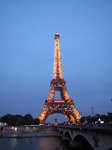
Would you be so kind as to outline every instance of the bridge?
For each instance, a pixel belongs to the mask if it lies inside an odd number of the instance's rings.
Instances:
[[[59,126],[57,127],[58,131],[58,136],[62,138],[62,140],[65,140],[69,142],[69,147],[74,147],[79,148],[83,147],[90,150],[112,150],[112,124],[94,124],[92,125],[67,125]]]

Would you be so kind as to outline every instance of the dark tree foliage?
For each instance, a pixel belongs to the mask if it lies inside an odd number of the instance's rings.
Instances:
[[[88,125],[90,123],[94,123],[98,121],[99,117],[103,122],[104,120],[104,123],[112,123],[112,112],[108,112],[107,115],[103,114],[104,115],[97,114],[96,113],[94,117],[92,117],[89,115],[90,116],[85,116],[81,118],[81,123],[83,123],[87,121]]]
[[[30,114],[26,114],[23,118],[24,118],[25,124],[29,125],[34,123],[34,119],[33,118]]]
[[[24,117],[20,115],[16,115],[6,114],[8,115],[4,115],[4,116],[0,118],[0,122],[6,123],[5,122],[9,125],[21,126],[22,125],[38,125],[40,122],[38,118],[34,119],[30,114],[26,114]]]

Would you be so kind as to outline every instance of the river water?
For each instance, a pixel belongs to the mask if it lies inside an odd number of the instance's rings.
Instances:
[[[68,144],[67,143],[62,141],[60,138],[56,137],[39,137],[35,138],[0,138],[0,150],[71,150],[68,146]]]

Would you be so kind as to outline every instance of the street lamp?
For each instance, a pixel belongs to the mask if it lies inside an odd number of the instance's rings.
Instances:
[[[94,116],[93,111],[93,107],[91,108],[92,110],[92,118]]]

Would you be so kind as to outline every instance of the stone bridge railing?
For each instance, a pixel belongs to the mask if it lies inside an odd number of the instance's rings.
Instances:
[[[74,125],[68,126],[68,125],[63,126],[59,126],[57,127],[58,131],[58,137],[59,135],[62,139],[63,140],[68,140],[69,142],[70,147],[80,147],[89,148],[89,150],[91,149],[98,150],[111,150],[112,148],[112,124],[97,124],[95,125],[80,125],[78,126]]]

